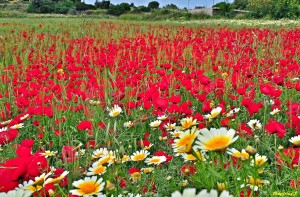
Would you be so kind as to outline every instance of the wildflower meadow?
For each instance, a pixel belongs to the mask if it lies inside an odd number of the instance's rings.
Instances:
[[[90,19],[68,18],[39,19],[0,19],[0,197],[97,196],[218,197],[299,196],[300,174],[299,166],[300,124],[300,29],[295,26],[272,26],[244,27],[232,25],[198,25],[174,23],[145,23]]]

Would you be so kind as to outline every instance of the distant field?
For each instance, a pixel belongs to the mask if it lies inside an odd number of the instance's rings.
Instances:
[[[27,15],[21,19],[0,18],[0,196],[141,196],[209,196],[273,196],[299,196],[300,173],[299,168],[300,124],[300,21],[212,20],[149,22],[140,22],[46,15]]]

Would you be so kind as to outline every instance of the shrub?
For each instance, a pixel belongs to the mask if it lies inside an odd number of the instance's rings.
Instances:
[[[53,6],[54,2],[51,0],[32,0],[28,7],[27,12],[32,13],[52,13],[54,12],[54,8]]]
[[[127,3],[121,3],[121,4],[109,6],[111,7],[109,8],[107,14],[117,16],[119,16],[130,11],[131,9],[129,4]]]

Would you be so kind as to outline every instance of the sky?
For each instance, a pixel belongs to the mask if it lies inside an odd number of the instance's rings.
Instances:
[[[213,1],[215,4],[219,2],[226,1],[230,3],[234,1],[232,0],[155,0],[157,1],[160,3],[160,7],[163,7],[164,5],[171,4],[171,3],[176,5],[180,8],[185,8],[183,7],[190,8],[195,8],[195,6],[201,6],[210,7],[213,5]],[[134,6],[139,6],[143,5],[147,6],[149,2],[154,1],[154,0],[111,0],[109,1],[113,4],[118,4],[124,2],[129,3],[133,3],[136,5]],[[90,4],[94,4],[96,0],[85,0],[85,3]],[[97,0],[100,1],[102,0]]]

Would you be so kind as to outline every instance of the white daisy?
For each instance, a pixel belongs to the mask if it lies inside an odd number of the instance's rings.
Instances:
[[[172,145],[172,146],[174,150],[177,154],[186,153],[188,153],[192,151],[193,144],[199,133],[199,132],[196,128],[196,127],[191,128],[193,129],[186,130],[186,131],[181,133],[179,137],[175,139],[173,144]]]
[[[133,122],[131,121],[127,121],[129,122],[125,122],[123,125],[125,128],[129,128],[133,126]]]
[[[262,125],[259,120],[255,119],[254,120],[250,120],[247,124],[252,130],[260,130],[262,127]]]
[[[221,129],[212,128],[209,130],[206,128],[200,130],[200,135],[198,135],[198,140],[200,141],[196,141],[196,143],[200,149],[204,150],[213,151],[224,151],[227,147],[238,139],[238,136],[234,137],[235,133],[235,131],[236,130],[232,129],[227,130],[225,127],[219,128]]]
[[[275,115],[279,113],[281,111],[277,108],[276,108],[271,112],[270,113],[271,115]]]
[[[109,116],[114,117],[118,116],[122,111],[121,107],[117,106],[119,105],[113,105],[115,106],[110,109],[108,109],[109,113]]]
[[[10,129],[19,129],[24,127],[24,124],[22,123],[18,123],[20,124],[17,124],[13,126],[10,127]]]
[[[146,150],[140,150],[142,151],[137,151],[130,157],[132,161],[141,161],[145,159],[150,153]]]
[[[242,151],[238,151],[237,149],[233,148],[231,149],[227,149],[227,153],[231,155],[244,161],[244,160],[248,160],[249,159],[249,155],[244,148],[243,150],[242,148]]]
[[[152,127],[155,128],[161,126],[159,125],[163,122],[160,120],[156,120],[154,121],[149,124],[151,128]]]
[[[174,130],[176,127],[176,123],[170,124],[172,123],[166,123],[168,124],[164,125],[164,128],[169,131],[172,130]]]
[[[93,153],[92,158],[95,159],[99,158],[104,155],[108,153],[108,152],[107,148],[99,148],[101,149],[97,149],[93,151]]]
[[[100,195],[102,190],[104,189],[105,182],[101,182],[103,181],[103,178],[101,178],[97,180],[97,176],[93,176],[91,177],[86,177],[83,179],[78,180],[73,182],[73,186],[74,186],[79,189],[70,190],[70,193],[74,195],[88,197],[96,195]]]
[[[221,113],[222,109],[221,107],[217,107],[217,108],[212,109],[211,113],[206,115],[204,115],[205,119],[208,119],[210,121],[215,118]]]
[[[289,141],[295,145],[296,146],[300,146],[300,135],[292,137]]]
[[[158,116],[157,119],[160,120],[164,120],[169,116],[165,115],[161,115],[163,116]]]
[[[164,156],[153,156],[152,158],[148,158],[145,160],[145,164],[146,162],[148,165],[155,164],[153,165],[158,165],[166,161],[166,157]]]
[[[88,171],[87,176],[97,175],[101,175],[105,173],[106,171],[106,167],[102,165],[98,165],[95,163],[88,169],[89,173]]]
[[[197,119],[193,119],[192,117],[187,117],[189,118],[185,118],[181,119],[180,124],[181,122],[181,127],[179,127],[180,130],[184,130],[188,129],[193,126],[198,124],[197,121]]]
[[[39,156],[45,156],[45,158],[51,157],[56,155],[57,153],[57,151],[53,151],[47,150],[46,151],[42,153],[38,153],[41,155]]]
[[[253,166],[257,166],[259,167],[263,165],[268,159],[266,156],[262,155],[259,155],[258,153],[256,154],[255,155],[254,159],[252,159],[250,165]]]
[[[0,197],[29,197],[31,196],[33,192],[28,190],[16,189],[17,190],[13,190],[6,192],[8,193],[2,192],[0,193]]]

